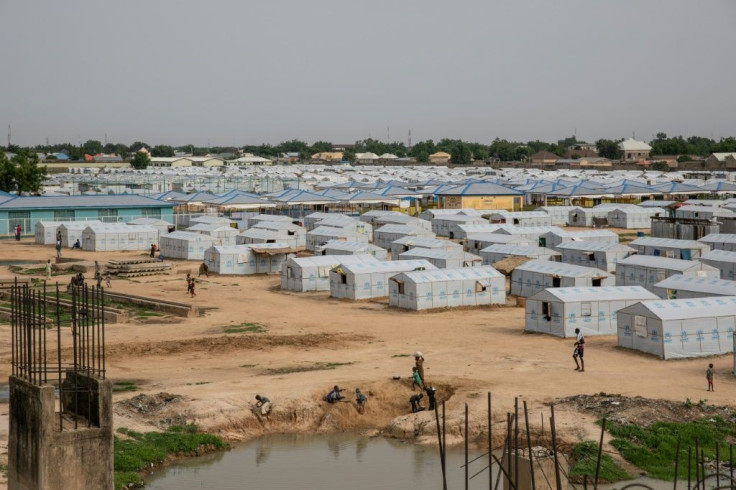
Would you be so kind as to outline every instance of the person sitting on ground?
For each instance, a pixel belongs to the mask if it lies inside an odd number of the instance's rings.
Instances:
[[[409,400],[410,401],[412,413],[417,413],[417,412],[425,410],[425,407],[421,405],[421,400],[423,397],[423,393],[412,395]]]
[[[426,386],[425,384],[424,390],[426,391],[429,403],[428,410],[432,411],[433,410],[435,409],[436,403],[436,389],[432,386]]]
[[[81,244],[79,239],[77,239],[73,245],[72,248],[75,249],[81,249]]]
[[[268,415],[271,410],[271,402],[267,397],[257,394],[255,397],[257,401],[256,403],[256,407],[260,408],[260,414],[264,416]]]
[[[200,266],[199,269],[198,273],[198,277],[204,274],[207,278],[208,276],[208,272],[209,270],[207,264],[203,262]]]
[[[326,395],[324,400],[328,402],[329,403],[335,403],[339,401],[343,398],[340,392],[345,390],[341,389],[340,389],[338,385],[335,385],[331,391]]]
[[[366,396],[361,392],[359,388],[356,388],[355,393],[356,391],[356,407],[359,413],[363,413],[365,408],[365,404],[367,400]]]
[[[85,280],[83,274],[80,272],[79,272],[76,277],[77,281],[76,282],[76,286],[80,287],[84,286],[85,282]]]
[[[412,370],[412,391],[416,385],[419,389],[423,389],[423,385],[422,380],[419,374],[419,371],[417,367],[413,367]]]

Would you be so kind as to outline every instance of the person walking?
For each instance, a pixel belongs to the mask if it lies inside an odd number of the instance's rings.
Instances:
[[[149,256],[151,257],[149,258],[155,258],[156,252],[156,244],[151,244],[150,252]]]
[[[187,273],[186,280],[187,287],[186,292],[186,294],[190,294],[191,288],[191,280],[192,282],[191,274],[189,273]]]
[[[413,391],[416,385],[420,390],[423,389],[423,382],[416,367],[412,367],[412,389]]]
[[[111,275],[109,271],[106,271],[105,278],[106,287],[109,288],[111,288]]]
[[[20,241],[21,235],[22,229],[21,231],[21,227],[18,223],[15,227],[14,232],[16,241]]]
[[[60,230],[57,230],[56,235],[56,241],[61,242],[62,240],[62,235]]]
[[[46,264],[45,266],[46,274],[46,278],[49,279],[51,278],[52,266],[50,259],[48,259]]]
[[[575,329],[576,338],[574,346],[573,356],[576,366],[575,370],[577,371],[584,372],[584,347],[585,341],[584,337],[579,328]],[[578,364],[578,357],[581,360]]]
[[[100,272],[96,272],[95,277],[97,284],[97,288],[101,288],[103,279],[103,277]]]
[[[414,353],[415,362],[415,366],[417,369],[419,373],[419,375],[422,381],[426,380],[425,379],[424,366],[424,359],[422,354],[419,350]]]
[[[195,279],[193,278],[191,278],[190,283],[190,291],[191,297],[195,297],[196,296],[195,289]]]
[[[56,243],[56,254],[57,258],[60,258],[61,256],[62,247],[62,243],[59,239]]]
[[[98,261],[96,259],[95,261],[95,276],[96,276],[101,273],[100,269],[100,266]]]
[[[706,378],[708,382],[708,390],[706,391],[714,391],[713,381],[714,377],[714,364],[710,363],[706,371]]]

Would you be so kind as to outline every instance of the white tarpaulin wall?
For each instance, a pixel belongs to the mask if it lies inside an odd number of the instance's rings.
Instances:
[[[436,270],[435,266],[425,260],[402,260],[400,261],[381,261],[370,264],[348,264],[334,268],[330,272],[330,293],[332,297],[352,299],[365,299],[388,296],[388,279],[398,273],[416,270]]]
[[[330,270],[343,264],[364,263],[376,263],[377,259],[369,255],[363,254],[353,255],[333,255],[295,258],[291,258],[283,264],[281,276],[281,289],[300,292],[313,291],[330,291]]]
[[[425,237],[434,238],[436,237],[434,233],[428,230],[410,225],[387,224],[379,228],[375,228],[373,234],[373,243],[378,246],[387,250],[391,248],[391,243],[394,241],[407,236],[418,237]]]
[[[673,275],[679,274],[705,277],[720,278],[720,270],[705,264],[698,262],[660,257],[640,255],[633,255],[619,261],[616,266],[616,286],[627,286],[640,285],[653,292],[655,284]]]
[[[204,261],[212,272],[224,275],[246,275],[259,274],[280,273],[284,262],[293,257],[294,253],[279,250],[291,250],[285,243],[271,243],[269,244],[218,246],[214,246],[206,250],[204,256]],[[274,250],[274,254],[262,253],[257,253],[256,250],[269,250]]]
[[[156,229],[159,233],[159,237],[169,233],[170,231],[174,231],[175,226],[171,223],[164,220],[153,218],[139,218],[126,222],[126,224],[133,225],[143,225],[150,226]]]
[[[727,280],[736,280],[736,252],[724,250],[713,250],[704,254],[699,260],[701,262],[717,268],[720,272],[720,278]]]
[[[165,235],[161,235],[159,239],[159,244],[161,252],[165,258],[175,258],[189,260],[203,260],[205,251],[216,243],[216,239],[204,234],[182,231],[177,231]]]
[[[319,226],[306,234],[306,249],[314,252],[320,247],[326,245],[329,241],[338,240],[369,243],[369,237],[365,235],[359,234],[354,230],[340,228],[336,228],[324,226]]]
[[[534,259],[515,268],[511,274],[510,289],[510,294],[523,297],[530,297],[548,288],[559,287],[595,287],[614,286],[615,276],[599,269],[559,263],[545,260]]]
[[[545,212],[550,216],[552,226],[563,226],[567,225],[569,219],[569,215],[570,211],[575,210],[580,208],[576,206],[543,206],[536,209]]]
[[[403,253],[398,256],[398,260],[427,260],[435,266],[441,269],[457,269],[465,267],[479,267],[483,265],[483,260],[481,257],[465,252],[460,248],[453,250],[413,248],[408,251]]]
[[[547,213],[543,211],[521,211],[515,212],[499,211],[489,213],[488,218],[489,222],[494,223],[503,223],[523,227],[538,227],[551,226],[553,225],[551,216]]]
[[[388,253],[386,250],[372,244],[360,242],[334,240],[329,242],[322,247],[321,255],[343,255],[366,254],[373,256],[378,260],[387,260]]]
[[[693,240],[683,240],[666,238],[646,237],[641,237],[629,243],[629,246],[635,249],[638,254],[644,255],[659,256],[684,260],[691,260],[699,258],[702,254],[709,251],[709,246],[701,242]]]
[[[289,235],[288,230],[276,230],[264,229],[256,227],[253,227],[244,231],[235,237],[236,244],[250,244],[273,243],[284,243],[293,248],[298,248],[298,237],[294,235]]]
[[[590,242],[619,243],[619,235],[608,230],[583,230],[569,231],[560,229],[541,234],[539,240],[539,244],[554,249],[563,243],[582,241]]]
[[[549,288],[527,299],[525,309],[525,331],[545,333],[565,338],[575,337],[575,329],[579,328],[585,336],[615,335],[617,331],[617,312],[627,306],[646,299],[657,299],[656,295],[639,286],[623,287],[577,288]]]
[[[38,221],[34,227],[34,242],[37,244],[47,245],[56,243],[56,234],[59,227],[63,224],[73,223],[68,221]],[[82,223],[89,223],[87,222],[79,222]]]
[[[711,233],[700,239],[699,241],[708,245],[713,250],[723,250],[736,252],[736,234],[731,234]]]
[[[733,335],[736,322],[736,297],[711,298],[643,301],[618,311],[617,325],[618,345],[658,356],[664,359],[673,359],[719,355],[735,351]]]
[[[305,228],[288,222],[272,221],[260,221],[243,233],[255,230],[263,229],[264,230],[280,232],[289,237],[288,240],[289,243],[296,242],[295,248],[306,248],[306,234],[307,232]]]
[[[310,231],[320,226],[323,226],[335,228],[346,229],[357,234],[367,236],[368,240],[372,240],[373,227],[371,224],[363,222],[354,218],[342,215],[336,215],[332,217],[318,221],[311,229],[307,229]]]
[[[457,230],[456,226],[461,224],[465,225],[470,224],[488,224],[489,221],[479,216],[455,215],[449,215],[447,216],[438,216],[431,221],[431,227],[433,232],[438,236],[456,238],[454,235]]]
[[[238,229],[220,224],[197,224],[186,229],[185,231],[201,233],[209,236],[218,240],[220,245],[225,246],[236,245],[236,238],[238,234]]]
[[[62,246],[67,247],[72,247],[78,239],[81,246],[82,238],[82,233],[90,224],[102,224],[102,221],[96,220],[91,220],[89,221],[84,221],[66,222],[59,225],[58,229],[61,233],[62,237]]]
[[[519,236],[494,233],[470,233],[466,238],[464,242],[463,249],[468,252],[472,253],[479,254],[481,250],[492,245],[505,245],[528,246],[537,246],[538,242]]]
[[[127,225],[123,223],[102,223],[88,225],[82,232],[82,236],[81,245],[83,250],[92,251],[113,251],[136,250],[150,250],[152,244],[158,244],[158,230],[149,226],[141,226]]]
[[[482,267],[406,272],[395,275],[389,279],[389,305],[412,310],[422,310],[438,308],[466,306],[477,306],[493,304],[506,304],[505,277],[490,266]]]
[[[418,237],[413,237],[409,236],[394,241],[391,245],[392,258],[396,258],[401,254],[413,248],[435,249],[448,250],[455,250],[462,249],[461,245],[452,241],[434,238]]]
[[[594,242],[578,242],[577,241],[560,243],[556,248],[562,255],[562,262],[577,265],[589,267],[594,267],[615,274],[616,266],[619,260],[623,259],[631,255],[634,251],[632,248],[625,245],[616,243]]]
[[[611,210],[608,214],[608,225],[615,228],[632,229],[651,229],[651,217],[664,214],[663,209],[653,208],[643,208],[633,205],[617,209]]]

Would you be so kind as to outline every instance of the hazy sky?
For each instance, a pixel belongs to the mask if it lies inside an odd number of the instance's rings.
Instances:
[[[237,145],[298,139],[347,143],[370,136],[385,141],[389,126],[391,139],[405,141],[411,128],[413,141],[450,137],[489,143],[493,138],[555,140],[574,133],[582,140],[636,136],[648,140],[655,133],[714,136],[736,135],[736,1],[732,0],[311,0],[122,0],[0,0],[0,61],[0,134],[12,123],[13,143],[24,145],[94,139],[128,143],[141,140],[154,144]]]

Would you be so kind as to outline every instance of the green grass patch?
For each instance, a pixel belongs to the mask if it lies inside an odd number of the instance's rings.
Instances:
[[[129,381],[117,381],[113,383],[112,393],[123,392],[131,392],[136,391],[139,389],[135,382]]]
[[[338,367],[355,364],[352,362],[326,362],[328,363],[319,362],[310,365],[300,366],[289,366],[278,368],[271,368],[264,370],[262,374],[269,375],[281,375],[285,374],[305,372],[327,370],[332,370]]]
[[[127,437],[123,438],[114,437],[114,450],[115,490],[121,490],[126,488],[143,487],[143,482],[138,472],[153,465],[162,463],[169,455],[195,452],[203,445],[211,446],[217,449],[224,449],[228,446],[218,436],[197,433],[197,427],[193,425],[173,426],[164,432],[140,433],[123,428],[117,431]]]
[[[267,328],[261,324],[245,322],[240,324],[234,325],[230,325],[222,327],[224,333],[265,333],[267,330]]]
[[[258,366],[255,364],[245,364],[240,366],[242,368],[252,368]]]
[[[696,439],[707,459],[715,459],[716,447],[718,444],[721,458],[725,461],[728,457],[728,441],[736,435],[736,425],[717,416],[715,417],[688,422],[658,422],[647,427],[628,424],[607,423],[607,428],[614,439],[610,442],[626,460],[645,471],[653,478],[669,480],[674,479],[674,464],[678,439],[680,441],[679,464],[677,477],[681,479],[687,478],[687,462],[688,446],[695,448]],[[693,475],[695,475],[694,465],[691,469]]]
[[[576,482],[582,482],[585,474],[591,480],[595,477],[598,452],[598,444],[593,441],[584,441],[574,446],[572,452],[572,456],[574,463],[569,472],[570,478]],[[601,465],[599,473],[599,481],[603,481],[612,483],[624,480],[628,480],[632,478],[608,453],[601,456]]]
[[[391,357],[395,358],[400,358],[411,357],[411,354],[396,354]]]

